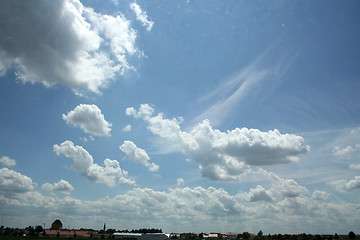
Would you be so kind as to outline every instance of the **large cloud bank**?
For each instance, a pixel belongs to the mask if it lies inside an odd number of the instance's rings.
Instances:
[[[240,175],[252,166],[256,166],[280,164],[290,163],[298,161],[298,155],[309,152],[310,147],[304,143],[304,139],[300,136],[289,134],[281,134],[277,129],[265,132],[256,129],[238,128],[225,132],[212,128],[209,121],[205,120],[194,127],[191,131],[187,132],[180,129],[181,119],[170,119],[164,118],[162,112],[153,117],[154,109],[147,104],[144,104],[137,110],[132,107],[126,109],[126,115],[141,118],[148,123],[148,128],[153,134],[170,143],[173,147],[182,152],[199,164],[200,171],[204,177],[213,180],[229,181],[238,180]]]
[[[106,219],[108,226],[123,229],[130,228],[134,226],[150,226],[159,227],[166,231],[231,231],[240,232],[245,230],[256,233],[261,228],[264,232],[273,233],[275,228],[283,232],[297,232],[306,228],[308,232],[316,233],[318,229],[331,232],[356,227],[356,218],[359,214],[360,204],[341,202],[335,203],[323,202],[330,195],[325,192],[316,190],[312,194],[304,187],[292,180],[280,178],[273,173],[267,173],[271,178],[272,186],[267,191],[263,186],[258,186],[247,193],[241,191],[236,194],[232,194],[221,188],[210,187],[178,188],[159,191],[148,188],[135,188],[124,193],[109,197],[84,201],[70,196],[60,197],[55,195],[49,196],[40,193],[30,178],[14,171],[2,168],[0,172],[0,201],[2,205],[0,212],[4,218],[12,217],[8,219],[9,224],[20,225],[39,222],[45,219],[61,218],[63,222],[75,224],[74,228],[85,226],[96,228]],[[60,181],[56,184],[46,184],[41,187],[45,190],[64,190],[71,184],[64,181]],[[8,194],[9,190],[13,194]]]
[[[91,181],[105,184],[109,186],[124,185],[128,185],[132,186],[136,184],[134,181],[128,178],[128,172],[121,169],[118,161],[109,159],[105,159],[104,162],[105,167],[95,164],[92,157],[83,147],[75,145],[70,141],[66,141],[58,145],[54,145],[53,149],[57,155],[63,154],[68,158],[72,159],[74,163],[73,165],[73,169],[80,172],[84,176]]]
[[[91,8],[83,6],[79,0],[64,0],[52,1],[42,0],[34,1],[6,0],[0,2],[0,74],[4,75],[12,66],[16,69],[17,78],[24,82],[34,83],[39,82],[48,87],[58,83],[64,84],[74,89],[84,88],[97,93],[118,75],[122,74],[128,69],[134,68],[128,63],[128,57],[138,52],[135,46],[136,31],[130,27],[130,23],[121,12],[117,16],[103,15],[96,12]]]

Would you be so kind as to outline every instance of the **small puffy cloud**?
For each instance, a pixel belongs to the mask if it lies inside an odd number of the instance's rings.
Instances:
[[[2,30],[0,38],[0,74],[4,76],[9,68],[15,68],[17,78],[24,82],[41,83],[48,87],[59,83],[68,86],[73,89],[86,89],[96,93],[100,93],[100,89],[106,87],[110,81],[115,80],[117,75],[122,75],[126,70],[134,68],[128,63],[128,58],[138,52],[135,46],[135,42],[137,35],[135,30],[131,28],[131,24],[121,12],[115,16],[105,15],[95,12],[93,8],[86,7],[78,0],[70,0],[48,1],[44,0],[30,1],[13,0],[0,2],[0,26]],[[138,19],[146,21],[146,14],[140,10]],[[153,25],[148,20],[148,29]],[[16,22],[12,19],[17,15]]]
[[[269,191],[267,191],[260,185],[258,185],[255,189],[251,188],[249,193],[240,194],[240,197],[244,199],[249,202],[253,202],[260,201],[270,202],[274,200],[272,198],[269,194]]]
[[[355,147],[350,146],[344,147],[346,148],[335,147],[333,150],[334,154],[337,156],[341,156],[349,154],[359,153],[360,151],[360,144],[356,144]]]
[[[348,167],[352,170],[360,170],[360,164],[352,164]]]
[[[34,184],[32,181],[32,179],[17,172],[9,169],[7,168],[3,168],[1,169],[0,170],[0,193],[4,193],[10,195],[16,194],[19,193],[23,193],[34,190]]]
[[[67,114],[63,114],[62,117],[66,122],[68,124],[72,125],[76,127],[80,127],[86,133],[92,134],[98,136],[110,136],[110,133],[112,124],[106,121],[103,114],[102,114],[100,109],[96,105],[92,104],[91,105],[87,104],[80,104]]]
[[[89,138],[83,137],[82,137],[79,139],[85,142],[92,141],[92,142],[95,141],[94,137],[90,135]]]
[[[152,115],[154,111],[154,109],[148,104],[141,104],[141,107],[140,105],[139,110],[137,110],[134,108],[133,107],[127,108],[125,112],[127,116],[134,116],[132,117],[139,119],[137,118],[149,119]]]
[[[360,127],[358,127],[353,129],[352,129],[350,133],[353,134],[359,134],[360,132]]]
[[[73,191],[75,190],[73,186],[68,182],[65,180],[62,179],[58,182],[53,184],[49,183],[44,183],[41,187],[43,190],[51,192],[56,191],[61,192],[66,194],[71,191]]]
[[[343,192],[349,192],[353,191],[360,190],[360,176],[355,176],[355,178],[347,182],[346,180],[341,180],[333,182],[332,183],[334,186],[335,184],[336,189]]]
[[[308,192],[307,188],[298,184],[295,180],[291,179],[284,179],[280,178],[272,184],[272,188],[270,190],[271,195],[274,196],[278,196],[288,198],[292,198],[308,194]]]
[[[187,132],[181,130],[180,125],[183,119],[165,119],[161,113],[153,117],[153,108],[147,104],[142,104],[138,110],[131,108],[126,109],[126,114],[137,118],[141,118],[148,123],[148,128],[153,134],[166,141],[174,149],[181,152],[198,163],[202,176],[212,180],[229,181],[234,181],[239,180],[239,175],[245,172],[252,166],[270,165],[291,163],[298,161],[298,155],[309,152],[311,148],[304,143],[304,139],[300,136],[289,134],[281,134],[277,129],[266,132],[263,132],[257,129],[238,128],[224,132],[217,129],[213,129],[208,120],[198,123],[192,130]]]
[[[57,155],[63,154],[68,158],[72,159],[74,163],[72,167],[75,170],[80,172],[84,176],[91,181],[105,184],[111,187],[118,185],[127,185],[131,186],[136,185],[134,181],[128,178],[128,172],[120,168],[119,162],[115,160],[105,159],[104,162],[105,167],[100,166],[94,163],[92,157],[84,148],[80,146],[76,146],[70,141],[66,141],[58,145],[54,145],[53,148]]]
[[[181,187],[182,186],[184,185],[184,180],[181,178],[177,178],[177,186]]]
[[[323,191],[317,190],[315,190],[312,196],[313,199],[318,200],[324,200],[328,199],[330,195],[329,194],[329,193]]]
[[[136,15],[136,19],[140,21],[145,28],[146,26],[147,31],[151,31],[152,28],[154,23],[153,21],[148,20],[148,17],[145,11],[142,11],[142,10],[139,5],[134,2],[130,4],[130,7]]]
[[[4,156],[0,158],[0,164],[2,164],[4,166],[8,167],[12,167],[16,165],[16,161],[15,160],[10,158],[11,157]]]
[[[127,125],[123,128],[124,133],[125,132],[130,132],[132,130],[132,126],[129,124]]]
[[[150,171],[154,172],[158,171],[159,167],[159,166],[154,163],[150,162],[149,163],[150,158],[146,152],[146,151],[136,146],[133,142],[129,141],[124,141],[124,143],[119,147],[121,151],[123,151],[132,161],[143,164],[144,166],[148,167]]]

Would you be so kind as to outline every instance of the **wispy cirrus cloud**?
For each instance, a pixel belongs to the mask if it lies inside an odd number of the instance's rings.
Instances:
[[[281,79],[291,65],[294,60],[294,57],[286,57],[278,58],[277,61],[272,60],[270,65],[265,63],[268,59],[272,49],[271,47],[251,63],[235,74],[221,82],[221,84],[213,91],[197,100],[206,105],[205,110],[194,118],[193,123],[199,122],[207,119],[211,122],[213,126],[216,126],[223,122],[234,110],[242,101],[249,97],[257,96],[259,99],[268,96],[279,84]]]

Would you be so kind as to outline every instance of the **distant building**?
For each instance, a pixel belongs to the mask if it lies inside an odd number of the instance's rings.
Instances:
[[[120,238],[136,240],[165,240],[169,238],[169,236],[163,233],[113,233],[112,237],[113,236],[115,238]]]
[[[54,221],[51,226],[51,230],[61,230],[63,225],[62,226],[62,222],[58,219]]]
[[[199,235],[195,233],[181,233],[180,236],[181,239],[194,239],[198,238]]]
[[[85,237],[89,238],[92,236],[96,234],[96,232],[95,231],[85,230],[45,230],[45,234],[48,236],[55,237],[55,236],[64,237]]]
[[[230,233],[222,233],[221,236],[223,239],[236,239],[237,237],[237,233],[233,233],[229,232]]]

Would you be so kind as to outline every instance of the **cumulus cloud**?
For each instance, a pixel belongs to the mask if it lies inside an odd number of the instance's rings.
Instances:
[[[340,156],[350,154],[359,153],[360,151],[360,144],[356,144],[354,147],[350,146],[348,146],[344,148],[336,147],[333,149],[334,153],[336,156]]]
[[[16,161],[15,160],[10,158],[11,157],[4,156],[0,158],[0,164],[2,164],[4,166],[8,167],[12,167],[16,165]]]
[[[62,117],[66,122],[68,124],[72,125],[76,127],[80,127],[86,133],[92,134],[98,136],[110,136],[110,134],[112,124],[106,121],[103,114],[102,114],[100,109],[96,105],[92,104],[91,105],[87,104],[80,104],[73,109],[75,110],[69,111],[67,115],[63,114]]]
[[[139,5],[134,2],[130,4],[130,7],[136,15],[136,19],[140,21],[145,28],[146,26],[147,31],[151,31],[152,28],[154,23],[153,21],[148,20],[148,17],[145,11],[142,11],[142,10]]]
[[[84,148],[80,146],[76,146],[70,141],[66,141],[58,145],[54,145],[53,148],[55,152],[58,156],[61,154],[65,155],[67,158],[71,158],[74,162],[73,169],[80,172],[84,176],[91,181],[105,184],[111,187],[117,185],[127,185],[131,186],[136,185],[134,181],[128,178],[128,172],[120,168],[119,162],[115,160],[105,159],[104,162],[105,167],[100,166],[94,163],[92,157]]]
[[[287,198],[294,198],[307,196],[309,192],[306,187],[298,184],[295,180],[291,179],[284,179],[280,177],[275,173],[266,171],[261,169],[258,173],[263,175],[267,177],[271,183],[271,187],[267,191],[263,186],[259,185],[254,189],[252,187],[248,193],[240,192],[237,196],[249,202],[262,201],[267,202],[280,201]]]
[[[137,118],[142,118],[146,120],[150,118],[153,114],[154,110],[149,104],[141,104],[141,107],[140,105],[139,110],[137,110],[134,108],[133,107],[127,108],[125,112],[127,116],[134,116],[132,117],[139,119]]]
[[[115,16],[105,15],[96,12],[91,8],[83,6],[79,0],[69,0],[51,1],[41,0],[33,2],[17,0],[0,2],[0,26],[2,30],[0,38],[0,74],[4,75],[12,66],[15,70],[17,78],[24,82],[41,83],[48,87],[60,83],[75,89],[86,89],[97,93],[118,75],[122,75],[126,70],[134,68],[128,63],[128,58],[138,52],[135,42],[137,36],[135,30],[131,28],[129,20],[121,13]],[[139,19],[147,18],[144,12],[139,12]],[[148,29],[152,23],[149,21]],[[17,16],[15,22],[13,16]]]
[[[272,184],[272,188],[270,190],[270,194],[273,196],[279,196],[283,198],[292,198],[300,196],[303,196],[308,194],[308,192],[307,188],[298,184],[295,180],[291,179],[284,179],[280,178]]]
[[[12,194],[22,193],[34,190],[34,184],[32,181],[32,179],[17,172],[9,169],[7,168],[4,168],[0,169],[0,193],[3,194],[14,195]]]
[[[75,190],[73,186],[68,182],[65,180],[62,179],[58,182],[53,184],[49,183],[44,183],[41,187],[43,190],[51,192],[56,191],[61,192],[66,194],[71,191],[73,191]]]
[[[324,200],[328,199],[330,195],[329,194],[329,193],[323,191],[317,190],[315,190],[312,196],[314,198],[312,199],[319,200]]]
[[[272,197],[270,196],[269,191],[267,191],[260,185],[258,185],[255,189],[251,188],[249,193],[240,194],[240,197],[244,199],[249,202],[262,201],[269,202],[273,201]]]
[[[130,132],[132,130],[132,126],[129,124],[127,125],[123,128],[124,133],[125,132]]]
[[[181,187],[182,186],[184,185],[184,180],[181,178],[177,178],[177,186]]]
[[[290,163],[298,161],[298,155],[309,151],[310,147],[304,143],[304,139],[300,136],[289,134],[281,134],[277,129],[266,132],[263,132],[257,129],[237,128],[233,130],[222,132],[217,129],[213,129],[208,120],[205,120],[194,127],[191,131],[187,132],[181,130],[180,125],[183,119],[170,119],[164,118],[162,112],[153,117],[153,108],[147,104],[142,104],[138,111],[133,108],[126,108],[126,115],[144,119],[148,124],[148,129],[155,135],[164,140],[175,149],[182,152],[199,164],[200,171],[204,177],[212,180],[231,181],[238,180],[240,175],[253,166],[269,165]]]
[[[335,184],[336,189],[343,192],[349,192],[353,191],[360,190],[360,176],[355,176],[354,179],[351,180],[347,182],[346,180],[341,180],[333,182],[332,183],[334,186]]]
[[[346,229],[356,223],[360,212],[360,204],[355,201],[351,203],[340,200],[335,203],[329,203],[322,201],[314,201],[313,197],[301,196],[295,198],[275,199],[271,202],[259,202],[255,204],[247,202],[221,188],[207,187],[209,188],[199,187],[190,188],[186,187],[159,191],[148,188],[134,188],[127,192],[110,197],[88,200],[82,200],[71,197],[45,196],[36,191],[29,191],[16,194],[11,196],[0,192],[0,200],[1,204],[0,213],[9,222],[20,225],[39,222],[46,217],[52,219],[55,215],[66,221],[74,221],[93,228],[102,224],[105,217],[109,225],[119,224],[119,215],[121,223],[124,228],[130,228],[135,225],[149,226],[155,222],[164,229],[171,229],[175,231],[195,231],[200,232],[221,231],[225,225],[228,229],[237,229],[240,223],[245,229],[261,229],[267,232],[274,231],[275,227],[280,232],[287,232],[291,230],[299,232],[304,229],[308,232],[315,232],[320,228],[330,232],[335,224],[340,229]]]
[[[150,158],[146,152],[146,151],[136,146],[133,142],[129,141],[124,141],[124,143],[120,146],[120,150],[122,150],[132,161],[143,164],[144,166],[148,167],[151,172],[155,172],[158,171],[159,167],[159,166],[152,162],[148,162],[150,161]]]
[[[352,170],[360,170],[360,164],[352,164],[348,167]]]

